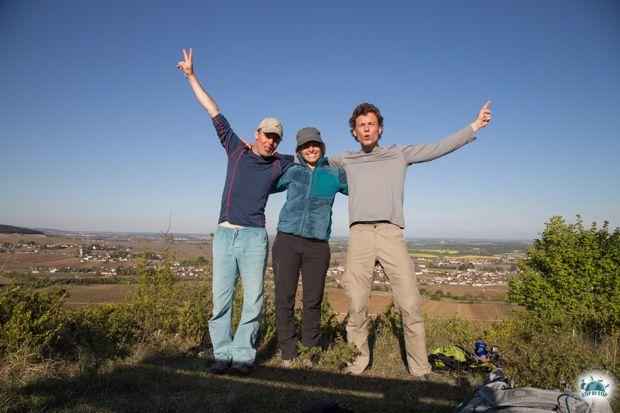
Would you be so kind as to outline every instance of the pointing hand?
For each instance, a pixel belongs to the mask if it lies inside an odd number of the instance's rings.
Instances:
[[[476,120],[471,124],[474,131],[476,131],[488,125],[492,118],[491,113],[489,107],[492,101],[488,100],[485,104],[480,111]]]

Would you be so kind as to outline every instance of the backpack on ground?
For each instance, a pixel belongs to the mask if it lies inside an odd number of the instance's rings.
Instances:
[[[489,372],[493,370],[497,367],[490,359],[487,361],[482,361],[471,353],[459,346],[453,344],[449,344],[437,348],[430,352],[428,359],[433,369],[437,371],[482,371]]]
[[[596,404],[589,403],[576,394],[557,390],[547,390],[535,388],[512,388],[501,369],[497,369],[490,373],[488,378],[483,385],[479,387],[470,399],[465,401],[458,406],[455,413],[471,413],[475,412],[496,413],[514,413],[518,412],[531,413],[560,412],[565,413],[612,413],[609,403],[604,399],[599,400]]]

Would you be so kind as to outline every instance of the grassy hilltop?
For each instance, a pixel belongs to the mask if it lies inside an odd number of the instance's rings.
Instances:
[[[295,369],[281,369],[275,338],[275,321],[272,278],[267,277],[264,315],[259,334],[258,367],[254,375],[242,378],[208,375],[209,356],[208,319],[210,312],[210,285],[190,291],[177,285],[170,267],[172,258],[164,254],[159,261],[141,261],[137,286],[124,302],[74,309],[61,306],[67,295],[62,289],[40,290],[14,284],[0,291],[0,410],[9,412],[42,411],[100,412],[117,411],[146,411],[281,412],[300,411],[315,400],[334,400],[356,412],[398,411],[449,412],[470,395],[484,377],[482,373],[433,373],[431,383],[413,383],[405,371],[400,313],[391,305],[371,322],[370,339],[374,356],[371,368],[360,377],[345,376],[341,370],[355,355],[355,349],[345,343],[345,321],[334,313],[325,299],[322,317],[322,350],[316,354],[302,353],[302,360]],[[509,296],[526,309],[512,319],[484,325],[460,319],[426,318],[428,349],[451,342],[472,350],[475,341],[481,338],[500,349],[502,367],[520,386],[559,387],[562,382],[573,383],[582,371],[596,368],[620,375],[617,352],[620,336],[620,232],[573,224],[554,218],[520,264],[523,276],[511,283]],[[240,288],[235,299],[234,324],[238,323],[242,292]],[[311,357],[319,360],[316,366],[308,367]],[[619,408],[617,393],[613,406]]]

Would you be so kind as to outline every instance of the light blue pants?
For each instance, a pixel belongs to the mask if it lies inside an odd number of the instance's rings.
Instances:
[[[213,279],[212,283],[213,299],[213,314],[209,324],[209,330],[214,352],[214,359],[222,361],[232,361],[238,363],[253,364],[256,352],[256,341],[263,302],[263,284],[269,247],[267,233],[265,228],[248,227],[236,229],[217,226],[213,242]],[[240,274],[243,288],[243,306],[240,321],[233,338],[231,323],[232,319],[232,307],[235,291],[236,279]]]

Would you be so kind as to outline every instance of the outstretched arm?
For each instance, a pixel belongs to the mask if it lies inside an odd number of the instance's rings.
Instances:
[[[188,54],[184,48],[182,51],[184,58],[184,60],[178,62],[177,67],[183,71],[183,73],[188,80],[197,99],[201,105],[209,114],[214,119],[220,112],[219,108],[215,102],[200,84],[196,76],[193,71],[193,62],[192,64],[193,51],[191,47]]]
[[[438,142],[407,146],[402,146],[402,150],[404,157],[408,164],[425,162],[433,160],[448,154],[468,143],[476,139],[475,133],[482,128],[488,125],[491,119],[491,113],[489,107],[491,101],[489,100],[481,109],[476,120],[461,130],[450,136]]]

